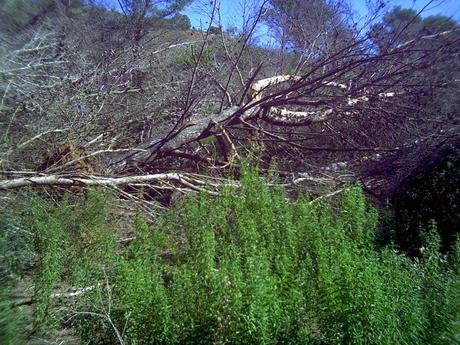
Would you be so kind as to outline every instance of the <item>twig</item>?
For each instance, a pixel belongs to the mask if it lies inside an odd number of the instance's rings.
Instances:
[[[23,149],[34,141],[39,139],[46,135],[53,133],[59,133],[66,132],[70,130],[70,128],[67,128],[63,129],[57,129],[51,130],[41,133],[22,143],[18,145],[18,149]]]

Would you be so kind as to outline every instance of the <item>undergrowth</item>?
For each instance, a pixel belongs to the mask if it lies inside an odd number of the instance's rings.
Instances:
[[[76,206],[65,200],[57,207],[38,199],[33,202],[31,223],[38,266],[35,275],[35,291],[37,303],[36,324],[43,324],[51,317],[53,304],[65,305],[65,320],[78,330],[84,344],[275,344],[448,344],[459,342],[460,326],[460,241],[456,243],[448,256],[440,253],[440,242],[434,222],[426,232],[422,258],[409,258],[391,246],[382,249],[374,246],[374,237],[379,215],[366,201],[359,187],[349,187],[337,202],[311,201],[306,197],[290,202],[281,189],[272,188],[250,167],[242,172],[242,185],[240,189],[225,188],[217,198],[203,195],[189,197],[155,224],[150,226],[139,214],[135,220],[136,238],[127,244],[118,242],[110,219],[107,194],[92,191]],[[52,300],[49,295],[63,282],[76,287],[92,287],[68,303]]]
[[[2,290],[0,292],[0,344],[5,345],[13,345],[22,344],[24,341],[24,329],[26,325],[26,319],[22,310],[14,306],[14,302],[9,298],[8,294],[10,291],[5,285],[1,286]]]

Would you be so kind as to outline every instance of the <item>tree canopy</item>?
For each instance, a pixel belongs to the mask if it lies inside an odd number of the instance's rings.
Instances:
[[[316,55],[331,51],[339,44],[346,44],[349,38],[350,30],[347,19],[350,14],[350,9],[344,1],[328,0],[315,0],[311,1],[293,0],[286,1],[276,0],[269,0],[271,6],[264,17],[271,28],[277,31],[280,41],[291,48],[307,52]]]

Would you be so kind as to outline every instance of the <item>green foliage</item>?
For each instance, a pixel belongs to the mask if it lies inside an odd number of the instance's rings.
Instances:
[[[315,283],[317,305],[314,312],[318,317],[319,328],[322,332],[321,338],[327,343],[375,344],[412,343],[420,336],[422,314],[418,307],[417,290],[419,281],[416,268],[411,268],[403,257],[389,248],[380,253],[373,249],[371,240],[375,224],[375,212],[371,210],[366,211],[362,193],[358,188],[352,188],[346,192],[342,200],[338,219],[326,205],[311,209],[308,221],[308,229],[305,234],[308,239],[308,247],[313,264],[311,278]]]
[[[145,344],[154,339],[160,343],[167,343],[171,333],[172,317],[166,289],[163,279],[162,268],[159,262],[160,249],[163,245],[164,239],[161,233],[150,233],[151,230],[141,217],[137,217],[135,224],[137,238],[131,245],[129,249],[131,253],[128,260],[122,260],[121,268],[118,275],[116,292],[119,297],[119,303],[125,315],[130,315],[126,330],[126,337],[133,339],[135,343]]]
[[[154,1],[146,0],[120,0],[119,3],[125,13],[132,17],[137,18],[140,16],[152,17],[156,19],[159,18],[164,18],[176,13],[180,11],[187,5],[192,1],[190,0],[158,0]]]
[[[0,0],[0,6],[5,17],[8,22],[20,28],[29,25],[34,24],[38,21],[51,13],[55,13],[59,7],[64,8],[70,15],[69,11],[81,12],[84,5],[84,0],[78,0],[69,1],[65,0],[37,0],[33,1],[27,0]]]
[[[446,344],[458,340],[459,318],[458,312],[460,259],[459,241],[448,256],[439,253],[440,242],[434,222],[426,233],[424,257],[419,260],[410,259],[390,247],[375,249],[374,234],[377,224],[376,210],[366,204],[362,191],[357,187],[348,188],[338,203],[310,202],[305,196],[294,202],[288,201],[282,189],[272,188],[251,168],[245,167],[242,172],[240,189],[226,187],[218,198],[202,195],[188,198],[152,226],[138,215],[134,222],[136,239],[122,247],[115,241],[109,217],[110,209],[107,195],[92,191],[75,207],[65,200],[56,208],[42,202],[33,202],[35,241],[39,259],[37,276],[38,316],[46,320],[51,309],[47,297],[60,281],[69,281],[75,286],[98,286],[93,290],[80,296],[71,309],[87,312],[73,317],[84,343],[107,344],[116,342],[116,329],[126,344],[300,344],[314,343],[335,344]]]
[[[179,51],[175,59],[175,64],[176,64],[184,68],[192,68],[196,65],[199,60],[201,66],[208,66],[214,62],[214,56],[217,51],[217,48],[212,46],[207,45],[204,49],[200,58],[200,51],[193,47],[193,46],[189,49],[183,49]]]
[[[36,309],[34,317],[35,330],[43,330],[46,323],[51,320],[50,311],[54,304],[50,297],[54,290],[59,287],[63,279],[67,278],[74,286],[85,286],[103,277],[102,267],[108,270],[113,269],[110,264],[114,262],[116,244],[111,226],[106,220],[111,199],[109,194],[90,190],[87,195],[74,206],[68,198],[63,199],[57,207],[44,199],[32,195],[29,210],[21,215],[23,224],[28,227],[32,237],[31,243],[34,249],[36,258],[34,280],[34,299],[36,303]]]
[[[382,23],[373,25],[371,31],[371,35],[376,43],[379,45],[386,44],[399,44],[405,42],[418,36],[434,34],[453,29],[458,26],[458,23],[450,17],[439,15],[422,18],[415,9],[403,8],[400,6],[396,6],[383,17]]]
[[[423,240],[421,230],[427,228],[432,220],[436,221],[438,230],[441,237],[442,249],[445,253],[454,242],[456,237],[459,233],[460,227],[460,153],[458,149],[449,152],[439,161],[406,181],[398,193],[391,200],[394,211],[393,224],[394,235],[392,239],[403,249],[418,256]]]
[[[0,292],[0,344],[7,345],[14,345],[23,344],[23,330],[25,326],[25,322],[26,320],[20,309],[14,307],[13,302],[8,298],[7,293],[10,291],[2,286],[2,290]]]
[[[460,297],[458,270],[460,266],[458,265],[459,249],[459,241],[456,242],[451,253],[451,265],[443,265],[446,260],[444,255],[440,254],[441,240],[436,228],[435,222],[433,221],[428,231],[424,234],[426,244],[423,248],[423,259],[424,264],[423,277],[423,287],[425,291],[423,295],[423,301],[426,311],[427,321],[427,328],[429,331],[426,335],[425,343],[434,344],[451,344],[453,339],[459,339],[458,326],[460,319],[460,314],[458,309]]]
[[[13,276],[22,276],[24,272],[32,267],[36,258],[30,240],[30,232],[20,226],[21,225],[14,216],[13,212],[6,209],[3,209],[0,214],[0,281],[7,279]]]
[[[14,218],[12,213],[3,208],[0,217],[0,344],[11,345],[15,345],[24,344],[24,330],[27,320],[22,309],[15,307],[14,300],[10,298],[11,292],[11,286],[18,276],[22,274],[25,269],[30,268],[34,258],[27,242],[26,231],[20,228]]]
[[[65,228],[59,219],[59,215],[61,208],[55,210],[52,206],[41,199],[36,199],[32,202],[31,209],[31,214],[33,221],[32,225],[34,229],[33,236],[33,241],[35,250],[38,254],[37,272],[35,278],[35,298],[37,302],[37,309],[35,315],[35,327],[41,327],[48,315],[51,304],[50,296],[57,283],[61,281],[61,275],[65,267],[64,262],[66,253],[63,249],[67,241],[67,234]],[[65,203],[61,209],[65,209],[68,207]]]
[[[179,30],[190,30],[191,28],[191,22],[189,17],[185,15],[178,13],[176,15],[169,20],[169,23],[174,29]]]
[[[447,278],[446,299],[446,309],[444,327],[441,334],[441,340],[446,344],[455,344],[460,343],[460,236],[458,236],[451,250],[450,257],[450,273]]]

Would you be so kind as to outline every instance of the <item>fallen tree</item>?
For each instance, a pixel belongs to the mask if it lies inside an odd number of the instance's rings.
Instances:
[[[82,116],[71,122],[59,120],[53,128],[41,128],[38,132],[7,147],[2,158],[5,179],[0,184],[2,190],[33,186],[138,186],[144,184],[160,187],[168,183],[194,190],[218,177],[224,179],[232,176],[232,170],[241,156],[247,155],[249,146],[254,142],[259,145],[262,168],[268,169],[271,158],[275,157],[284,183],[300,182],[305,175],[312,181],[327,180],[337,184],[364,179],[385,181],[389,176],[364,173],[363,166],[388,164],[388,158],[404,154],[413,161],[407,166],[416,166],[424,157],[407,156],[407,148],[417,146],[421,153],[430,152],[440,143],[458,135],[457,125],[450,115],[435,114],[416,103],[428,87],[422,81],[436,68],[458,53],[460,34],[459,28],[428,35],[423,35],[385,49],[376,50],[371,38],[358,36],[348,44],[316,59],[299,58],[296,74],[285,74],[259,79],[262,69],[261,63],[244,75],[240,63],[254,28],[261,16],[262,8],[235,57],[231,57],[225,35],[221,37],[226,56],[221,66],[229,65],[228,82],[237,73],[237,83],[221,82],[214,77],[205,90],[216,93],[216,97],[200,94],[200,78],[209,78],[202,66],[210,41],[210,26],[203,36],[200,50],[194,63],[181,106],[163,123],[148,119],[142,119],[143,127],[138,140],[136,130],[129,134],[130,140],[122,140],[127,127],[139,120],[115,121]],[[78,100],[100,113],[108,105],[149,94],[152,89],[142,86],[135,88],[120,81],[127,77],[144,76],[140,70],[132,69],[112,78],[118,67],[114,61],[120,61],[119,56],[106,56],[95,78],[88,73],[71,79],[70,84],[73,89],[88,89],[87,96]],[[23,170],[11,163],[16,156],[53,135],[67,136],[77,132],[81,154],[60,157],[41,171],[27,170],[23,177],[14,173]],[[44,45],[46,38],[36,36],[31,43],[14,54],[19,55],[40,49],[42,55],[38,63],[28,59],[26,70],[18,63],[14,69],[35,81],[27,70],[50,68],[47,52],[53,45]],[[196,44],[196,41],[171,44],[153,51],[155,56]],[[458,82],[444,78],[445,82],[428,86],[437,90],[458,90]],[[78,163],[89,159],[96,161],[94,171],[77,170]],[[212,110],[204,112],[199,98],[214,105]],[[7,87],[1,104],[7,104],[10,91]],[[370,184],[380,190],[386,183]],[[99,90],[89,90],[100,82]],[[211,16],[217,17],[215,5]],[[157,92],[148,97],[157,97]],[[46,107],[38,102],[37,107]]]

